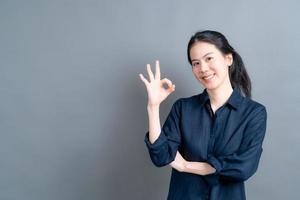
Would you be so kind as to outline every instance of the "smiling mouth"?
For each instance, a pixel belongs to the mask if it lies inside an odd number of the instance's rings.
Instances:
[[[209,80],[212,79],[215,75],[216,74],[212,74],[210,75],[201,77],[205,80]]]

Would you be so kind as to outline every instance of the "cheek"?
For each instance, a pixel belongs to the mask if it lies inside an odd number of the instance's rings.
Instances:
[[[198,72],[194,69],[192,69],[192,72],[194,76],[196,76]]]
[[[225,62],[221,61],[215,61],[213,64],[212,62],[211,69],[213,69],[216,73],[222,75],[220,74],[225,74],[226,72],[227,69],[228,71],[228,67],[227,67]]]
[[[199,68],[192,68],[192,72],[195,74],[198,74],[199,72]]]

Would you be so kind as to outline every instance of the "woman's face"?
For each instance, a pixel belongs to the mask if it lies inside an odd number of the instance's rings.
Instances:
[[[192,71],[196,78],[203,86],[209,90],[213,90],[218,88],[224,84],[229,84],[231,85],[229,77],[228,68],[232,63],[232,54],[224,55],[214,45],[207,42],[197,42],[190,48],[190,56],[192,63]]]

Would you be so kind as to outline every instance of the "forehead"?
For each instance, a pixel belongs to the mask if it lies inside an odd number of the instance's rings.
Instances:
[[[197,43],[193,44],[190,50],[190,54],[191,58],[202,57],[206,54],[211,52],[216,53],[220,53],[220,51],[215,47],[216,46],[212,44],[207,42],[195,42]]]

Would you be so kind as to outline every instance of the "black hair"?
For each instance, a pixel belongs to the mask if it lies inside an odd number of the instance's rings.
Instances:
[[[190,56],[190,50],[193,45],[197,42],[204,41],[202,42],[207,42],[214,45],[218,49],[225,55],[229,54],[231,53],[233,57],[233,62],[231,66],[229,68],[229,76],[232,87],[235,88],[244,96],[251,98],[251,81],[249,76],[244,65],[242,58],[228,42],[224,35],[216,31],[206,30],[204,31],[196,32],[191,38],[188,44],[187,51],[188,60],[191,65],[192,65],[191,59]]]

